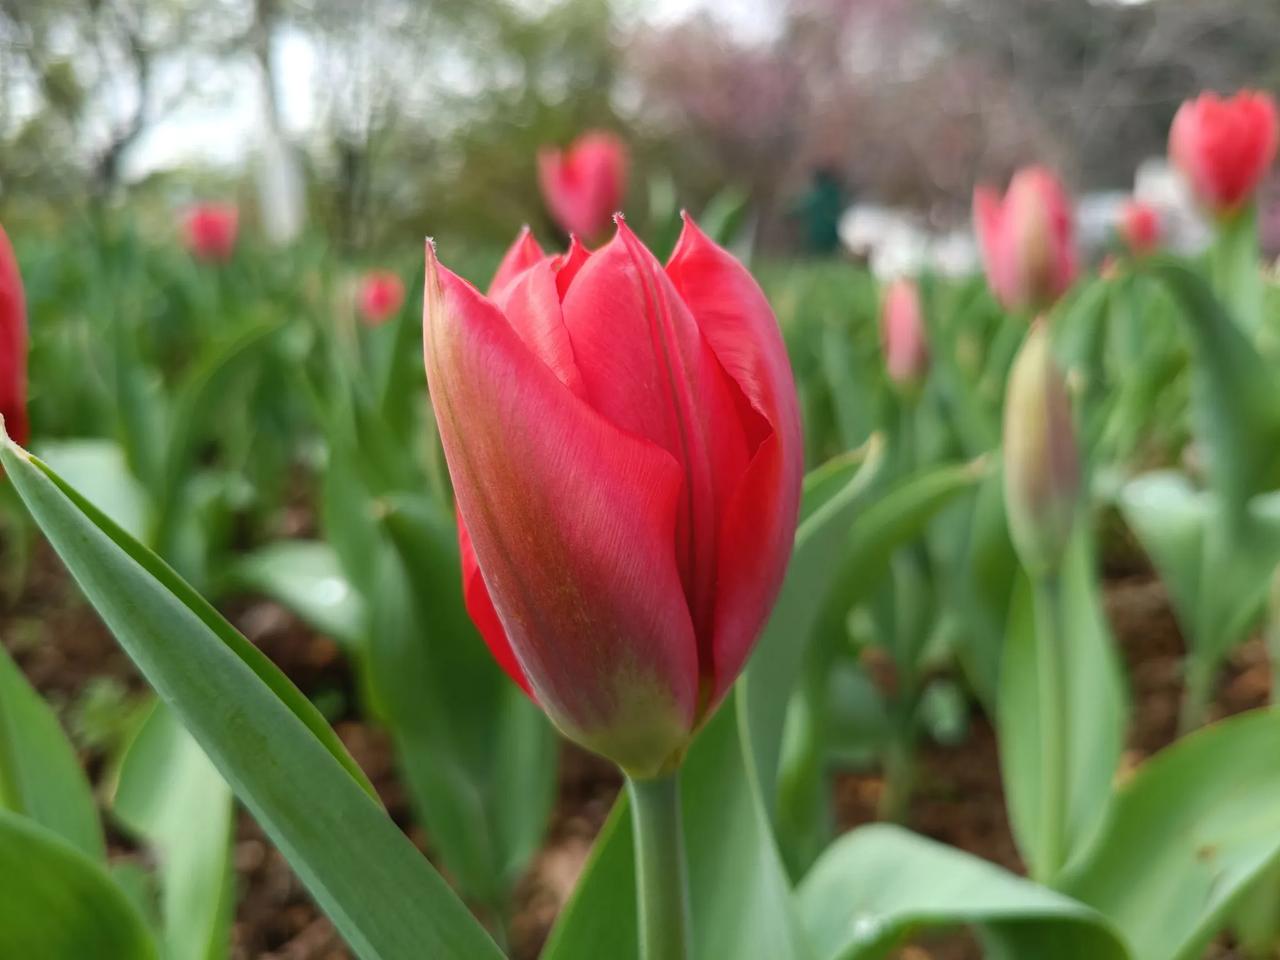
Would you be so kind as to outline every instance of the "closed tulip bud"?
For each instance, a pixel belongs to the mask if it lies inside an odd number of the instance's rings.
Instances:
[[[403,304],[405,292],[403,283],[394,272],[377,270],[366,273],[360,280],[357,296],[357,306],[361,317],[367,325],[376,326],[385,322],[396,314]]]
[[[1017,172],[1003,198],[990,189],[979,187],[974,194],[974,219],[989,285],[1006,310],[1015,311],[1041,310],[1051,306],[1073,285],[1078,269],[1071,204],[1067,193],[1053,173],[1043,167],[1028,167]]]
[[[1247,203],[1276,157],[1277,149],[1277,115],[1275,103],[1267,93],[1246,90],[1224,100],[1212,92],[1181,104],[1172,124],[1169,139],[1169,153],[1172,163],[1183,173],[1200,204],[1216,216],[1229,216]]]
[[[612,215],[620,209],[626,187],[628,159],[626,147],[619,138],[609,132],[593,131],[581,136],[565,149],[543,148],[538,157],[540,186],[548,208],[556,222],[568,233],[590,240],[601,236],[610,228]]]
[[[192,207],[184,214],[183,229],[185,243],[189,251],[199,259],[210,261],[225,261],[230,259],[235,247],[238,231],[238,210],[233,204],[203,203]]]
[[[1058,568],[1073,530],[1080,494],[1081,478],[1071,406],[1064,380],[1053,358],[1048,327],[1043,320],[1033,326],[1012,367],[1005,397],[1003,445],[1005,503],[1012,539],[1024,566],[1035,575]]]
[[[440,265],[428,245],[424,345],[429,390],[457,500],[466,606],[497,660],[534,698],[567,736],[618,763],[632,778],[659,776],[677,767],[692,736],[726,693],[745,663],[780,587],[794,537],[802,469],[801,431],[794,383],[776,320],[761,290],[743,267],[689,221],[665,269],[621,220],[613,240],[593,254],[576,244],[563,256],[537,258],[526,234],[506,261],[532,261],[523,271],[508,270],[487,297]]]
[[[0,415],[3,419],[6,432],[17,443],[26,444],[29,432],[26,406],[27,384],[27,327],[24,291],[15,255],[5,230],[0,226]]]
[[[918,289],[915,283],[909,279],[901,278],[892,282],[886,291],[880,317],[882,348],[887,376],[896,387],[909,390],[917,387],[928,371],[929,355]]]
[[[1123,207],[1119,224],[1119,231],[1124,242],[1135,256],[1144,256],[1155,251],[1160,246],[1162,230],[1160,214],[1153,206],[1138,200],[1130,200]]]

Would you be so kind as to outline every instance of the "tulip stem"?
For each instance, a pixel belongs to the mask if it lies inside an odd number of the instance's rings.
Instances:
[[[1067,691],[1066,660],[1062,646],[1064,640],[1059,575],[1054,571],[1035,578],[1036,641],[1039,648],[1037,657],[1041,731],[1041,802],[1040,811],[1041,857],[1034,871],[1036,880],[1051,886],[1065,861],[1069,750],[1067,720]]]
[[[688,960],[691,954],[688,882],[678,777],[675,773],[668,776],[644,780],[628,779],[634,836],[641,960]]]

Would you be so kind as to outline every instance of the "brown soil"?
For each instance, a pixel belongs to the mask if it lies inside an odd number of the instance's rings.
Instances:
[[[0,612],[0,637],[31,681],[67,718],[90,684],[108,676],[133,695],[144,688],[130,664],[46,549],[40,549],[19,601]],[[995,739],[989,722],[975,713],[966,741],[956,747],[924,746],[907,823],[914,830],[1016,870],[1022,868],[1005,816]],[[1105,591],[1105,607],[1127,666],[1134,713],[1125,765],[1134,765],[1173,739],[1181,690],[1180,665],[1183,645],[1163,588],[1148,572],[1110,569]],[[379,791],[392,816],[423,847],[424,839],[411,828],[404,794],[394,774],[387,738],[355,717],[353,680],[336,646],[273,604],[247,602],[229,605],[231,619],[320,704]],[[517,889],[515,913],[509,928],[512,956],[518,960],[532,960],[580,874],[589,849],[619,789],[619,778],[608,765],[569,746],[562,753],[558,802],[546,843]],[[285,862],[248,816],[240,815],[234,854],[240,894],[233,935],[234,960],[347,960],[351,955],[326,919],[320,915]],[[1215,709],[1220,716],[1265,704],[1270,690],[1269,666],[1261,642],[1253,641],[1236,652],[1223,676]],[[844,830],[871,821],[884,783],[877,773],[847,773],[836,776],[834,794],[839,826]],[[961,934],[930,938],[897,953],[898,960],[968,960],[981,956],[971,939]],[[94,774],[102,761],[99,751],[81,744],[86,767]],[[1233,960],[1233,950],[1221,943],[1207,955],[1215,960]]]

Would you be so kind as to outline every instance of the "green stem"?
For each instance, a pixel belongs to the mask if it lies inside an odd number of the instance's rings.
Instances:
[[[915,752],[914,739],[908,731],[896,730],[886,748],[884,762],[885,783],[876,814],[882,820],[894,823],[905,823],[915,779]]]
[[[1063,623],[1059,576],[1055,570],[1037,578],[1034,585],[1039,699],[1041,703],[1040,717],[1041,729],[1041,810],[1040,814],[1041,858],[1034,871],[1036,881],[1050,886],[1064,864],[1066,856],[1066,829],[1069,743],[1066,719],[1066,666],[1063,645]]]
[[[1216,661],[1212,656],[1199,651],[1194,646],[1188,653],[1185,665],[1185,682],[1184,697],[1179,718],[1179,735],[1184,735],[1197,729],[1204,723],[1213,695],[1216,676]]]
[[[687,960],[692,955],[688,898],[688,882],[678,781],[678,773],[650,780],[628,780],[634,835],[641,960]]]

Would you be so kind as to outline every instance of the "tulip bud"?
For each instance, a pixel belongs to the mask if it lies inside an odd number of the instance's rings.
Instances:
[[[1151,205],[1138,200],[1130,200],[1123,207],[1119,224],[1119,231],[1124,242],[1135,256],[1144,256],[1152,252],[1159,246],[1161,238],[1161,222],[1159,212]]]
[[[742,266],[689,221],[665,269],[620,220],[614,240],[593,254],[580,247],[509,271],[488,299],[427,255],[424,349],[430,395],[456,496],[466,607],[501,666],[525,687],[567,736],[616,762],[634,779],[662,775],[679,765],[690,740],[739,674],[777,595],[793,541],[803,465],[797,397],[780,331],[760,288]],[[524,237],[505,261],[509,267],[531,251]]]
[[[1049,572],[1059,565],[1072,533],[1080,495],[1081,479],[1071,405],[1062,375],[1052,356],[1049,330],[1045,321],[1038,321],[1032,328],[1011,369],[1005,401],[1003,447],[1005,503],[1012,539],[1024,566],[1034,574]]]
[[[1172,163],[1182,172],[1199,202],[1212,214],[1221,217],[1234,213],[1250,200],[1259,183],[1275,159],[1277,151],[1277,115],[1275,103],[1267,93],[1244,90],[1227,99],[1208,92],[1183,103],[1174,118],[1169,137],[1169,153]]]
[[[564,150],[544,148],[538,156],[540,185],[549,210],[556,221],[566,232],[589,240],[600,237],[609,229],[612,217],[620,208],[626,188],[628,158],[626,148],[620,139],[608,132],[594,131],[580,137]]]
[[[4,228],[0,226],[0,417],[3,417],[5,430],[16,443],[25,444],[28,438],[28,424],[26,407],[27,377],[27,337],[25,300],[22,282],[14,252]]]
[[[227,261],[233,253],[238,233],[238,210],[233,204],[203,203],[189,209],[183,219],[184,240],[189,251],[199,259],[210,261]]]
[[[1073,222],[1069,198],[1057,178],[1049,171],[1040,167],[1028,167],[1021,170],[1015,175],[1004,198],[987,188],[978,188],[974,194],[974,218],[989,284],[1005,309],[1013,311],[1046,309],[1062,296],[1075,280],[1077,269]]]
[[[357,298],[357,306],[362,319],[370,326],[380,325],[396,314],[404,303],[404,285],[398,276],[391,271],[369,271],[361,278]]]
[[[929,363],[929,357],[918,289],[915,283],[908,279],[900,278],[891,283],[886,292],[881,312],[881,340],[887,376],[897,387],[908,390],[914,389],[925,376]]]

